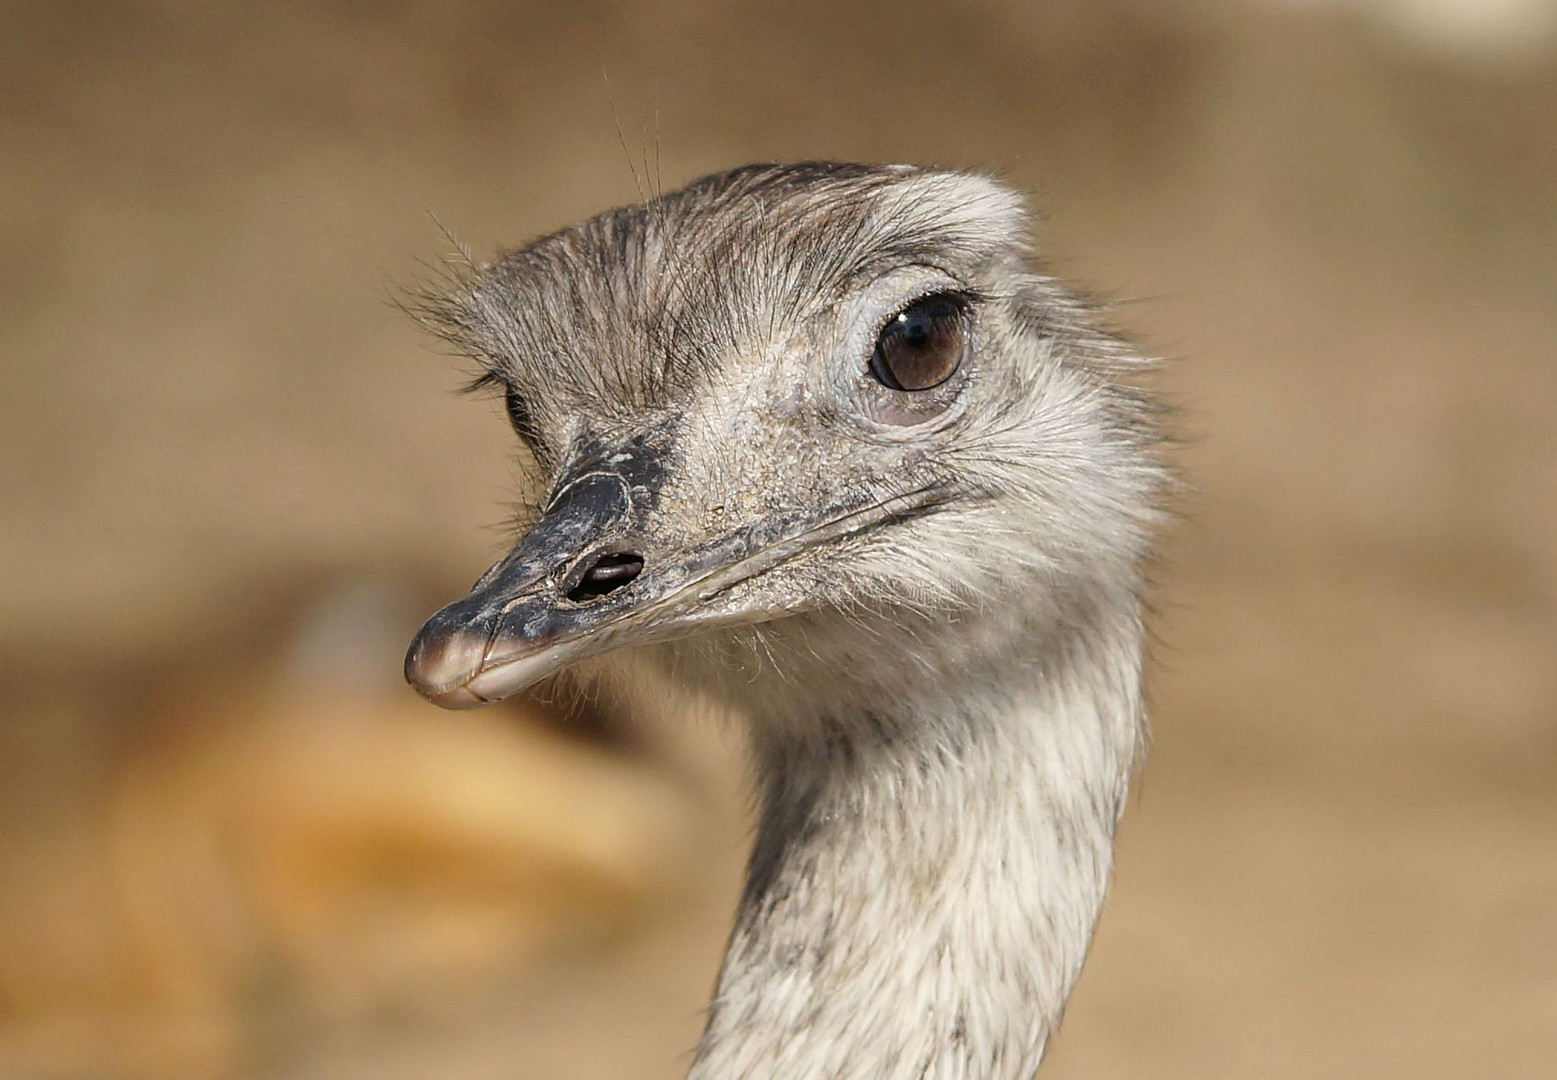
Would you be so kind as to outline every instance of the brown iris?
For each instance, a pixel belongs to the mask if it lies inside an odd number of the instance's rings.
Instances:
[[[876,380],[890,389],[902,391],[924,391],[944,383],[959,368],[965,349],[966,302],[955,294],[936,294],[916,301],[895,314],[882,329],[870,361],[870,372]]]

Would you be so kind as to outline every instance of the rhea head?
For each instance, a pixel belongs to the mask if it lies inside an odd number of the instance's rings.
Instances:
[[[984,176],[910,168],[808,164],[745,167],[552,234],[463,274],[419,308],[429,326],[483,366],[482,382],[500,389],[544,501],[515,546],[459,600],[430,618],[407,653],[406,677],[434,703],[459,709],[499,700],[581,660],[624,647],[659,643],[695,672],[749,657],[746,698],[766,697],[779,681],[801,703],[823,683],[829,695],[879,699],[952,674],[1016,634],[1031,643],[1086,615],[1101,594],[1131,605],[1162,479],[1149,453],[1154,431],[1148,399],[1119,381],[1135,354],[1096,326],[1087,305],[1029,263],[1028,223],[1018,196]]]

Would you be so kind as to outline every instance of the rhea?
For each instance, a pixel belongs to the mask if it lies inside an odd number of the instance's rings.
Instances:
[[[742,167],[586,221],[459,272],[415,306],[428,326],[477,362],[503,397],[544,499],[511,551],[421,629],[406,658],[407,679],[435,703],[461,709],[500,699],[582,661],[627,649],[722,702],[749,726],[761,811],[746,884],[690,1075],[694,1080],[1026,1080],[1038,1067],[1086,954],[1110,876],[1114,836],[1144,735],[1141,683],[1143,577],[1166,486],[1156,398],[1139,384],[1146,361],[1102,325],[1094,308],[1035,261],[1022,199],[985,175],[906,167],[809,163]]]

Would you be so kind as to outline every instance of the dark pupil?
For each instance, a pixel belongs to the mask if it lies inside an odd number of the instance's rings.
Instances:
[[[963,304],[953,296],[932,296],[911,305],[900,312],[884,327],[871,359],[871,372],[880,383],[894,390],[916,391],[930,389],[946,381],[957,369],[963,354]]]

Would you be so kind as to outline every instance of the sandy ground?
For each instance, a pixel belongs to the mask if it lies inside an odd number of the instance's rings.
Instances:
[[[395,683],[400,650],[426,608],[470,579],[502,544],[512,449],[491,404],[454,396],[460,364],[432,353],[386,298],[441,249],[436,219],[483,252],[635,197],[631,162],[671,183],[744,160],[830,156],[995,168],[1050,211],[1042,245],[1065,272],[1131,300],[1125,316],[1151,349],[1177,358],[1162,380],[1182,409],[1185,514],[1159,571],[1153,758],[1124,828],[1116,889],[1046,1077],[1544,1077],[1557,1056],[1557,65],[1536,31],[1466,50],[1350,5],[1062,3],[730,6],[380,3],[222,6],[169,2],[94,6],[10,4],[0,40],[0,576],[0,1075],[22,1078],[237,1077],[271,1080],[674,1077],[685,1063],[733,904],[746,829],[736,752],[714,722],[667,709],[559,723],[535,706],[457,722],[420,705]]]

